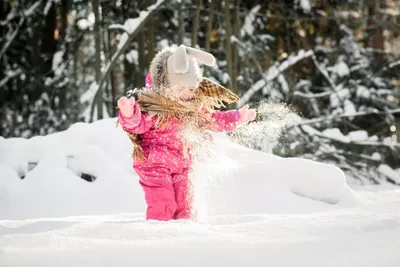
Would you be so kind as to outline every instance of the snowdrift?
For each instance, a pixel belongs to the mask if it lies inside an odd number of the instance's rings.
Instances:
[[[297,158],[286,159],[246,148],[233,143],[223,134],[215,135],[215,153],[205,161],[197,162],[191,175],[196,189],[195,203],[198,213],[198,222],[184,220],[164,222],[144,220],[145,205],[137,177],[132,169],[130,141],[120,128],[115,128],[115,119],[107,119],[92,124],[78,123],[66,131],[47,136],[28,139],[0,139],[0,266],[105,266],[261,266],[337,266],[350,267],[399,266],[400,259],[398,251],[400,240],[399,190],[373,192],[353,191],[347,185],[343,172],[334,166]]]
[[[138,178],[132,169],[131,154],[132,145],[123,131],[115,126],[115,119],[106,119],[90,124],[78,122],[65,131],[42,137],[35,137],[28,140],[18,138],[8,139],[0,138],[0,219],[19,219],[84,215],[96,215],[122,213],[144,213],[145,209],[143,194],[138,182]],[[215,150],[212,156],[203,161],[197,162],[191,175],[196,190],[195,201],[199,220],[208,220],[214,216],[244,214],[289,214],[319,212],[346,207],[354,207],[358,202],[353,192],[347,185],[344,173],[335,166],[297,158],[283,158],[246,148],[231,142],[225,134],[215,134]],[[96,179],[92,182],[81,179],[82,173],[93,175]]]

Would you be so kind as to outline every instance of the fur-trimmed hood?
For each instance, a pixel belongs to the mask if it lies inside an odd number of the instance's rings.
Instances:
[[[165,47],[155,55],[150,65],[150,70],[149,70],[152,83],[152,89],[156,91],[157,92],[163,92],[165,88],[168,88],[169,86],[168,78],[167,73],[167,61],[168,57],[172,55],[176,48],[174,47]]]
[[[150,75],[152,82],[152,89],[159,93],[163,92],[168,88],[173,85],[197,86],[202,77],[200,69],[197,62],[211,66],[215,65],[215,59],[213,55],[203,51],[182,45],[179,46],[173,45],[164,48],[155,55],[150,65]]]

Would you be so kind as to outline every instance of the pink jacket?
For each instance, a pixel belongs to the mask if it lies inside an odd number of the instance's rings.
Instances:
[[[134,161],[134,166],[144,164],[157,165],[159,166],[165,164],[172,172],[176,171],[178,172],[185,168],[189,168],[191,163],[191,157],[184,157],[182,141],[179,139],[178,134],[182,127],[181,123],[174,117],[165,127],[159,128],[154,127],[156,118],[155,116],[149,117],[147,113],[142,113],[138,104],[136,102],[134,109],[134,114],[129,118],[124,117],[120,112],[119,115],[119,121],[123,129],[129,132],[140,135],[139,144],[143,149],[146,160],[145,162]],[[215,111],[212,115],[214,122],[210,127],[210,130],[221,132],[235,130],[240,117],[240,114],[238,110],[230,110],[228,111]]]

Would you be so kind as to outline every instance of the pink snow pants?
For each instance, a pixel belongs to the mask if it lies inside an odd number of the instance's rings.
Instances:
[[[146,220],[153,220],[166,221],[176,219],[190,219],[191,211],[190,182],[188,178],[189,169],[184,169],[179,173],[172,173],[168,168],[161,166],[151,166],[140,165],[135,166],[135,170],[140,177],[139,183],[143,188],[147,205],[146,216]]]

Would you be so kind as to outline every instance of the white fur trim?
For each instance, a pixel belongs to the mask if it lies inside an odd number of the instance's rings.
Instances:
[[[178,47],[175,45],[172,46],[164,48],[156,54],[150,65],[150,71],[152,82],[152,89],[158,92],[161,92],[171,86],[177,85],[184,86],[197,86],[201,78],[201,72],[197,61],[212,67],[215,63],[215,59],[213,55],[209,53],[182,45]],[[175,62],[175,55],[177,52],[177,56],[178,62]],[[179,60],[187,58],[187,63]],[[183,53],[183,56],[179,56],[182,53]],[[177,66],[174,65],[177,63]]]
[[[204,51],[189,47],[187,47],[187,53],[197,59],[200,63],[210,66],[214,66],[214,65],[216,61],[215,57],[210,53]]]
[[[168,71],[168,75],[167,73],[169,84],[172,86],[178,86],[197,87],[199,83],[201,75],[196,59],[191,56],[188,56],[188,71],[185,73],[180,73],[172,72]]]
[[[186,46],[182,45],[180,45],[175,51],[168,59],[168,63],[169,72],[178,73],[187,73],[189,69],[189,63],[188,56],[186,50]]]

